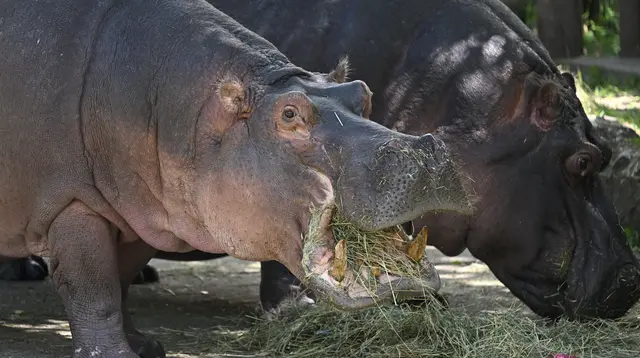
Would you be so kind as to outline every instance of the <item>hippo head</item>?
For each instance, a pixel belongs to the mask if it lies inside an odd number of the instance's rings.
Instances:
[[[201,121],[201,149],[197,163],[197,208],[207,229],[229,254],[238,258],[264,261],[277,259],[321,297],[323,293],[342,308],[359,308],[374,304],[373,294],[356,296],[346,293],[362,291],[348,289],[329,274],[333,265],[336,243],[328,226],[335,211],[361,229],[376,230],[398,226],[432,210],[453,210],[470,212],[470,200],[458,177],[458,171],[443,142],[432,135],[412,136],[392,131],[367,119],[371,106],[371,92],[363,81],[339,83],[331,80],[332,76],[306,72],[296,67],[271,72],[271,77],[258,84],[233,78],[220,80],[215,93],[202,110],[216,121]],[[393,291],[424,294],[424,286],[439,289],[439,279],[432,269],[426,269],[424,281],[392,277]],[[306,240],[311,229],[322,234],[311,243]],[[382,287],[376,294],[382,300],[393,293]],[[207,243],[193,244],[202,251],[212,251]],[[315,227],[311,227],[312,213],[321,213]]]
[[[446,242],[447,238],[460,237],[473,255],[486,263],[501,282],[537,314],[552,318],[564,315],[573,318],[601,317],[612,318],[624,315],[640,296],[640,268],[627,242],[611,200],[606,197],[598,173],[609,164],[611,150],[598,138],[577,97],[574,79],[570,73],[541,74],[534,72],[526,75],[504,93],[502,108],[507,108],[506,113],[497,115],[479,131],[464,136],[465,141],[455,148],[450,144],[451,150],[462,155],[467,175],[474,179],[473,185],[480,198],[473,216],[445,215],[426,217],[419,224],[431,226],[432,242],[445,252],[452,249],[453,240]]]

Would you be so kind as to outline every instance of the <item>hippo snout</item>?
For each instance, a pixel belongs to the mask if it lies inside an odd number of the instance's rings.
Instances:
[[[633,262],[627,263],[621,265],[609,276],[608,285],[600,288],[597,292],[586,292],[581,295],[570,295],[565,302],[568,316],[581,319],[590,319],[594,317],[614,319],[624,316],[629,309],[640,300],[640,266],[638,260]]]
[[[445,143],[435,135],[427,134],[410,143],[392,142],[381,145],[378,149],[377,156],[379,172],[375,190],[378,198],[377,212],[374,214],[370,229],[378,229],[407,222],[429,212],[436,211],[453,211],[465,214],[472,213],[472,196],[469,186],[464,183],[461,167],[452,156]]]

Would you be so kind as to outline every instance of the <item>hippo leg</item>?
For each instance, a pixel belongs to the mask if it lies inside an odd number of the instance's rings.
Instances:
[[[149,277],[146,268],[151,268],[156,275],[155,269],[147,265],[148,261],[153,257],[157,251],[141,240],[135,242],[120,246],[118,250],[118,267],[120,274],[120,280],[122,287],[122,303],[123,325],[127,340],[130,346],[137,355],[143,358],[165,358],[166,356],[164,349],[160,342],[144,335],[136,329],[128,309],[127,299],[130,283],[142,274],[145,279]]]
[[[40,281],[45,279],[48,275],[48,266],[40,256],[32,256],[27,258],[13,259],[4,262],[0,262],[0,280],[11,281]]]
[[[135,358],[139,357],[128,344],[123,327],[121,283],[119,277],[115,231],[110,223],[79,201],[73,201],[52,222],[48,234],[52,257],[52,276],[59,294],[64,304],[73,337],[74,358],[79,358],[101,356]]]
[[[213,254],[195,250],[194,251],[182,253],[171,252],[157,251],[155,258],[173,261],[178,261],[182,262],[187,261],[204,261],[229,256],[226,254]],[[131,284],[138,285],[136,284],[154,283],[159,281],[159,275],[156,269],[150,265],[146,265],[137,275]]]
[[[315,302],[315,297],[311,291],[306,292],[303,284],[282,264],[276,261],[263,261],[261,265],[260,299],[262,306],[265,311],[272,311],[277,309],[286,298],[296,297],[298,301],[307,302]]]
[[[156,269],[149,265],[145,265],[143,269],[139,271],[133,280],[131,284],[136,285],[150,283],[155,283],[159,281],[159,275]]]

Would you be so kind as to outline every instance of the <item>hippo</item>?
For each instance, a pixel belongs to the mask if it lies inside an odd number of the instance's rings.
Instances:
[[[449,148],[461,157],[467,177],[473,178],[476,193],[480,198],[472,215],[433,212],[413,221],[414,230],[427,226],[430,234],[428,244],[453,257],[466,249],[483,262],[512,293],[540,316],[554,318],[561,316],[572,318],[616,318],[624,315],[640,298],[639,263],[633,256],[610,198],[605,195],[598,173],[609,164],[611,152],[594,131],[576,94],[575,82],[571,74],[560,72],[544,47],[529,28],[499,0],[409,0],[399,1],[365,0],[305,1],[304,5],[292,0],[244,1],[209,0],[213,5],[271,42],[296,63],[314,71],[328,71],[347,54],[351,70],[348,77],[365,81],[373,92],[371,120],[397,131],[414,135],[434,133],[448,139]],[[304,287],[281,263],[262,262],[261,302],[264,308],[274,308],[286,297]],[[218,257],[199,252],[174,254],[159,252],[156,257],[167,259],[206,259]],[[146,268],[145,277],[157,278],[150,266]],[[336,73],[346,74],[346,60]]]
[[[342,81],[334,71],[312,72],[295,65],[273,45],[203,0],[113,1],[45,0],[36,2],[6,1],[0,16],[0,99],[0,174],[3,180],[0,192],[0,255],[5,258],[27,258],[31,265],[39,263],[33,257],[49,257],[53,281],[65,307],[73,340],[73,357],[165,357],[163,345],[137,331],[127,310],[128,285],[157,251],[225,254],[245,260],[279,262],[292,274],[340,309],[358,309],[392,299],[393,290],[410,296],[438,286],[438,278],[425,270],[425,277],[388,276],[376,291],[363,295],[356,281],[344,282],[331,274],[335,243],[329,225],[336,212],[361,230],[382,230],[399,226],[433,210],[471,212],[473,195],[446,143],[434,134],[415,136],[394,131],[368,119],[371,111],[371,92],[364,81]],[[306,242],[313,225],[314,242]]]
[[[577,96],[574,79],[570,73],[560,72],[544,47],[529,28],[499,0],[405,0],[401,1],[365,0],[310,1],[280,0],[251,1],[209,0],[213,5],[271,42],[292,60],[313,71],[326,71],[346,54],[351,68],[349,77],[365,81],[373,91],[371,119],[389,128],[412,135],[434,133],[444,137],[451,151],[461,158],[466,176],[473,179],[474,192],[481,197],[471,215],[448,212],[427,214],[412,222],[416,231],[428,226],[429,244],[453,257],[466,249],[486,264],[500,281],[517,297],[541,317],[614,318],[624,315],[640,298],[640,266],[631,251],[611,200],[605,195],[598,173],[609,164],[611,152],[594,131]],[[261,291],[263,305],[277,305],[293,278],[278,262],[263,263]]]

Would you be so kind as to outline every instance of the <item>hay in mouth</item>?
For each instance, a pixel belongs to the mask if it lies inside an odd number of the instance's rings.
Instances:
[[[359,292],[374,297],[379,285],[388,283],[397,278],[410,279],[421,282],[425,275],[424,245],[426,246],[426,231],[421,232],[415,240],[409,242],[410,238],[406,235],[400,226],[374,231],[360,229],[340,215],[336,208],[324,210],[331,210],[331,219],[327,228],[322,228],[322,219],[323,211],[318,210],[312,212],[308,235],[305,239],[304,245],[303,266],[307,268],[312,267],[311,254],[316,248],[323,245],[332,249],[334,254],[329,271],[329,275],[345,288],[355,282],[367,292]],[[335,241],[328,243],[326,238],[327,231],[331,232]],[[429,291],[428,287],[424,287],[424,294]],[[307,276],[311,275],[307,269]]]

